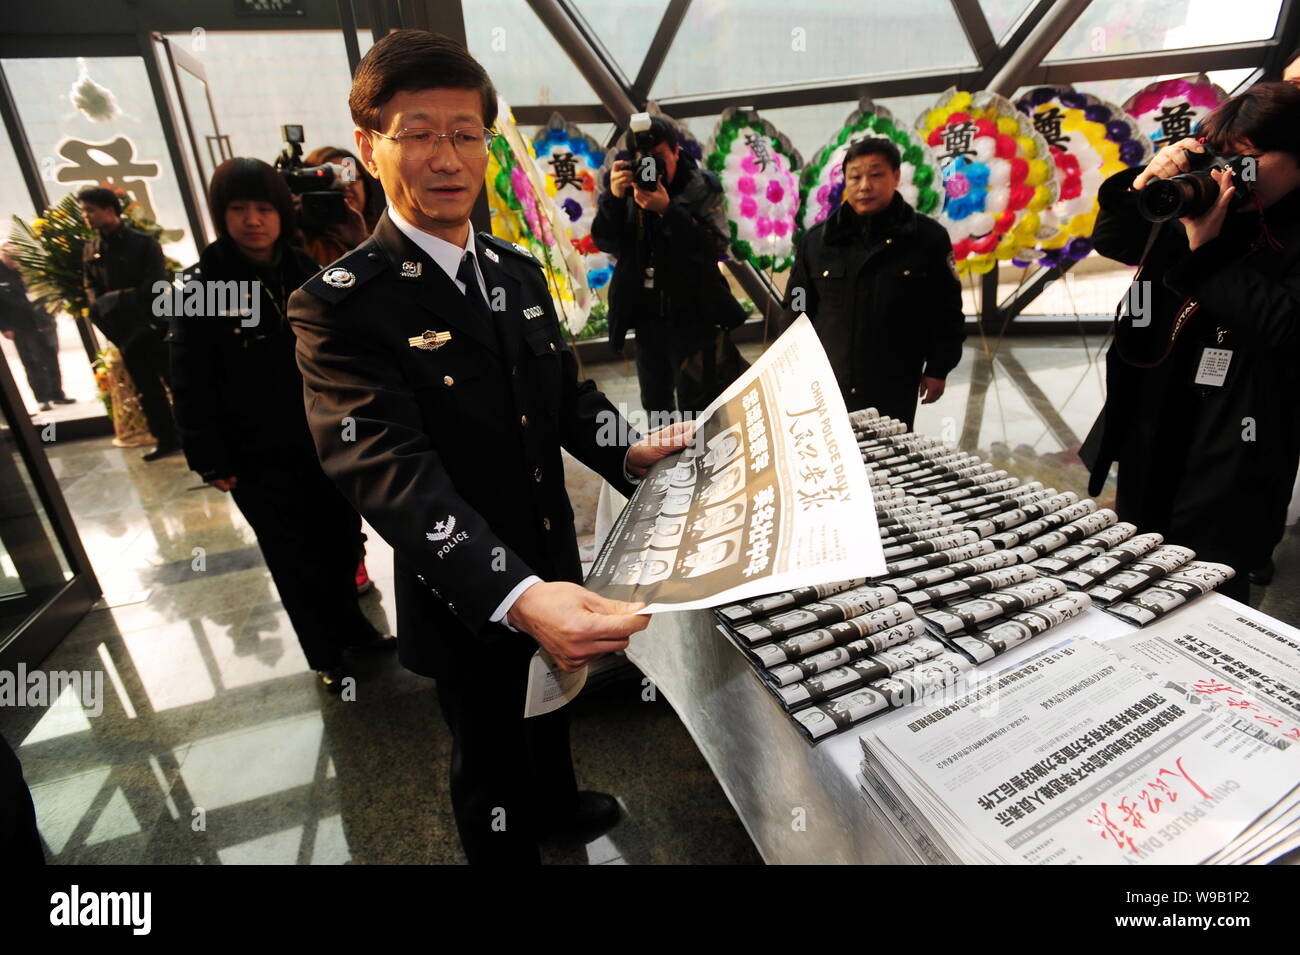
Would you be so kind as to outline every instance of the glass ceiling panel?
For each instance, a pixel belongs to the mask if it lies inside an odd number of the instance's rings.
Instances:
[[[980,0],[980,5],[994,37],[1001,43],[1014,27],[1031,4],[1033,0]]]
[[[1275,31],[1282,0],[1237,0],[1229,5],[1217,0],[1093,0],[1049,54],[1048,61],[1141,52],[1152,52],[1271,39]]]
[[[487,71],[498,91],[511,106],[599,102],[597,96],[552,36],[524,0],[475,0],[463,5],[468,49]]]
[[[635,80],[660,21],[668,5],[668,0],[574,0],[574,5],[620,68],[629,83]]]
[[[707,94],[744,89],[833,80],[851,76],[975,66],[976,61],[948,0],[911,0],[903,4],[865,4],[858,0],[820,0],[815,4],[792,3],[788,0],[694,0],[651,91],[654,98]]]

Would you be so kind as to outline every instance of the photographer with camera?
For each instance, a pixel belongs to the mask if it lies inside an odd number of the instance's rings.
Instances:
[[[728,250],[728,233],[721,186],[715,175],[701,168],[680,147],[675,129],[663,118],[638,113],[632,117],[628,146],[633,158],[614,163],[609,190],[601,199],[590,230],[597,248],[618,257],[609,289],[609,340],[616,351],[621,351],[628,329],[635,329],[635,355],[643,406],[654,426],[672,418],[674,412],[699,413],[734,379],[739,358],[725,333],[745,321],[744,313],[717,266]],[[731,356],[730,368],[718,369],[718,352]]]
[[[1292,394],[1300,353],[1300,87],[1289,83],[1260,83],[1216,108],[1198,127],[1200,137],[1165,146],[1146,167],[1117,173],[1101,185],[1094,245],[1102,255],[1141,268],[1121,305],[1107,362],[1107,401],[1080,454],[1092,473],[1088,493],[1098,495],[1113,462],[1119,462],[1118,516],[1196,550],[1199,558],[1233,565],[1238,576],[1219,589],[1240,600],[1248,596],[1247,572],[1265,566],[1282,532],[1300,452],[1300,412]]]
[[[300,217],[299,224],[303,247],[318,265],[323,267],[352,250],[370,235],[386,205],[380,184],[363,169],[354,155],[348,151],[334,146],[322,146],[308,153],[303,160],[307,167],[317,167],[329,164],[339,165],[350,171],[350,178],[342,183],[342,198],[347,211],[346,221],[336,223],[321,223]]]
[[[316,455],[303,403],[303,382],[295,358],[296,339],[286,317],[288,297],[318,271],[307,254],[289,244],[286,231],[293,218],[293,199],[281,176],[263,160],[237,157],[220,164],[209,187],[209,208],[220,237],[201,252],[198,265],[185,272],[185,282],[238,290],[239,308],[224,307],[201,315],[175,315],[169,339],[176,416],[187,462],[208,484],[231,495],[251,527],[308,662],[328,690],[339,693],[344,685],[343,654],[346,649],[394,647],[394,639],[379,635],[360,609],[353,580],[361,518],[325,476]]]

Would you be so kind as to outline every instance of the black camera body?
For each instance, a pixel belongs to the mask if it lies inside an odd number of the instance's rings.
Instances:
[[[1152,222],[1161,222],[1184,217],[1196,218],[1209,210],[1219,198],[1220,189],[1210,173],[1214,170],[1232,169],[1232,184],[1236,190],[1231,203],[1235,210],[1253,197],[1257,173],[1255,157],[1232,154],[1218,154],[1207,146],[1203,152],[1184,149],[1191,170],[1168,178],[1150,180],[1138,194],[1138,210],[1143,217]]]
[[[630,119],[626,142],[632,167],[634,187],[638,190],[646,192],[655,192],[666,175],[666,168],[664,162],[654,151],[657,144],[651,129],[650,117],[648,113],[635,113]]]
[[[307,230],[323,230],[347,221],[349,211],[342,191],[355,177],[355,171],[341,164],[331,163],[310,167],[302,165],[303,126],[297,125],[281,125],[282,135],[286,144],[285,150],[276,158],[275,167],[292,193],[300,198],[299,226]]]

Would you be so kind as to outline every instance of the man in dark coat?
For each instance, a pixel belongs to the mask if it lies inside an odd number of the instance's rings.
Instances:
[[[308,282],[289,302],[310,425],[325,472],[393,548],[400,659],[414,672],[437,677],[439,704],[454,736],[450,794],[463,846],[471,862],[537,863],[539,838],[558,830],[611,825],[619,813],[613,796],[577,792],[564,709],[525,720],[523,713],[529,665],[539,645],[567,672],[618,648],[648,623],[637,605],[607,600],[582,588],[577,542],[563,475],[561,447],[625,492],[652,462],[685,445],[690,428],[674,428],[663,442],[641,441],[627,448],[625,422],[592,382],[579,382],[538,261],[525,250],[469,227],[469,215],[483,182],[497,98],[487,75],[462,46],[436,33],[403,29],[373,45],[356,71],[350,99],[361,161],[382,183],[390,204],[371,238]]]
[[[744,322],[744,311],[732,294],[717,264],[726,254],[729,238],[721,185],[713,173],[702,169],[680,146],[675,129],[662,117],[652,117],[649,134],[664,175],[653,190],[635,188],[630,163],[625,159],[614,163],[609,191],[602,196],[590,230],[596,247],[617,257],[609,291],[609,338],[614,350],[622,350],[628,329],[635,329],[635,355],[643,407],[653,421],[670,419],[673,411],[698,414],[731,382],[703,369],[713,367],[697,357],[714,351],[719,328],[729,330]]]
[[[169,278],[161,246],[153,237],[125,225],[120,216],[121,207],[117,195],[105,187],[88,187],[77,194],[86,223],[98,233],[85,243],[83,254],[84,285],[90,305],[92,321],[118,349],[135,386],[148,427],[157,442],[154,449],[142,456],[147,462],[179,452],[180,446],[165,389],[168,365],[165,321],[155,323],[152,311],[154,285]]]
[[[852,145],[845,156],[845,200],[827,219],[808,230],[800,244],[784,298],[786,325],[805,312],[817,331],[833,368],[849,411],[872,407],[913,427],[918,396],[929,404],[942,396],[947,375],[960,360],[964,338],[964,314],[950,240],[941,225],[915,211],[897,191],[902,160],[895,145],[886,139],[868,138]]]
[[[1205,118],[1201,130],[1215,149],[1255,156],[1257,205],[1251,200],[1228,209],[1236,190],[1223,178],[1223,198],[1205,215],[1163,223],[1127,298],[1107,359],[1107,402],[1080,453],[1091,472],[1090,493],[1099,493],[1113,462],[1119,464],[1117,508],[1120,518],[1195,550],[1199,558],[1233,565],[1238,577],[1219,589],[1241,600],[1248,596],[1246,572],[1265,566],[1281,534],[1300,455],[1300,418],[1292,396],[1300,348],[1300,88],[1284,83],[1258,84]],[[1132,265],[1140,262],[1153,228],[1137,211],[1138,191],[1155,177],[1166,178],[1189,169],[1184,150],[1204,151],[1202,143],[1188,139],[1162,149],[1147,167],[1120,172],[1103,183],[1094,243],[1100,254]]]
[[[42,410],[49,410],[53,404],[69,404],[75,401],[63,393],[58,356],[58,336],[55,318],[29,301],[10,243],[5,243],[0,249],[0,333],[13,340],[35,399]]]

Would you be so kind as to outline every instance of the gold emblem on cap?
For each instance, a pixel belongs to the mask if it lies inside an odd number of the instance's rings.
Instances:
[[[408,345],[423,350],[436,350],[442,347],[450,341],[452,337],[451,332],[435,332],[431,330],[427,330],[420,335],[408,339]]]

